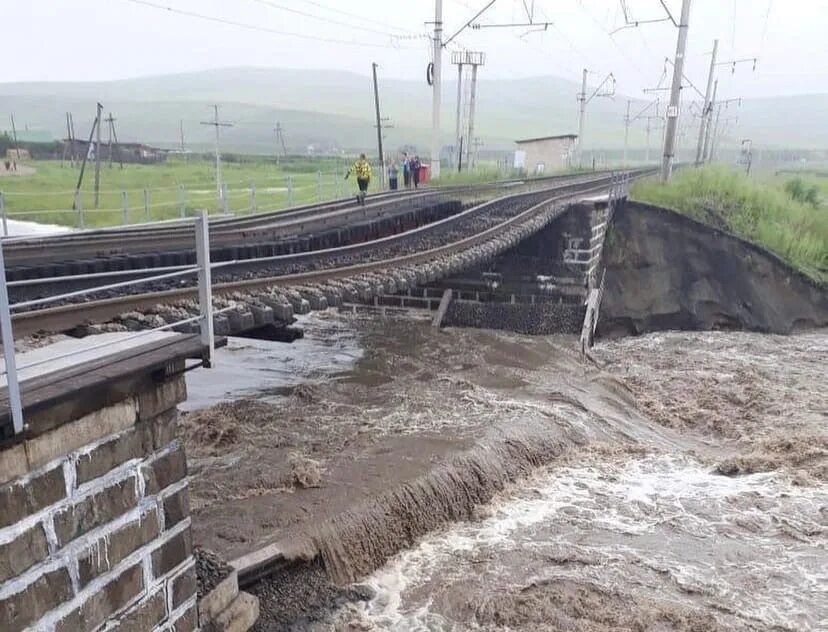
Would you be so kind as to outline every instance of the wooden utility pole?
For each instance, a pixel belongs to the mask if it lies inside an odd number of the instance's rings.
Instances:
[[[183,119],[181,119],[180,122],[180,149],[182,153],[182,155],[185,151],[185,145],[184,132]]]
[[[71,135],[71,128],[69,116],[69,112],[66,112],[66,124],[67,132],[66,143],[64,143],[62,154],[62,161],[61,165],[62,167],[66,157],[67,153],[69,153],[70,161],[70,165],[74,168],[74,164],[73,145]]]
[[[113,152],[113,138],[114,140],[114,149],[118,152],[120,168],[123,168],[123,162],[121,156],[114,123],[116,120],[110,111],[109,116],[105,120],[108,124],[108,167],[112,168]]]
[[[69,118],[70,134],[70,145],[72,156],[73,163],[77,164],[78,158],[76,144],[76,135],[74,127],[73,113],[69,112],[68,114]]]
[[[214,105],[214,121],[202,121],[201,124],[214,126],[215,130],[215,147],[216,169],[216,185],[219,196],[223,198],[221,173],[220,140],[220,127],[232,127],[232,123],[223,122],[219,121],[218,112],[218,105]]]
[[[96,131],[95,158],[95,170],[94,193],[94,204],[96,209],[99,208],[100,176],[101,154],[101,131],[102,111],[103,107],[101,103],[97,103],[97,112],[95,125]]]
[[[73,210],[78,210],[77,203],[79,194],[82,184],[89,153],[88,151],[92,144],[96,129],[99,128],[100,118],[100,105],[99,103],[98,115],[95,119],[91,128],[87,145],[87,150],[84,154],[79,175],[78,181],[76,185],[75,194],[72,206]],[[70,122],[72,120],[70,114]]]
[[[15,146],[18,161],[21,159],[20,150],[17,138],[16,132],[16,128],[13,114],[10,115],[13,135],[13,139]]]
[[[379,180],[382,189],[385,185],[385,165],[382,140],[382,121],[380,111],[380,106],[378,90],[377,70],[378,66],[376,63],[372,63],[373,82],[375,102],[376,123],[377,131],[377,138],[379,158],[380,177]]]
[[[275,131],[277,144],[276,161],[279,165],[279,146],[281,146],[283,156],[287,157],[286,147],[283,133],[283,129],[280,123],[277,120]]]
[[[676,52],[673,67],[673,74],[670,101],[666,114],[666,126],[664,140],[664,147],[661,171],[661,180],[666,183],[671,177],[674,158],[675,140],[679,112],[681,89],[689,23],[691,0],[683,0],[680,18],[678,24],[678,35]]]

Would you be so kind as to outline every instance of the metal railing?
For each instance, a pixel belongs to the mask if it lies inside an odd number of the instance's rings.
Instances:
[[[305,184],[297,185],[292,174],[276,180],[259,181],[259,187],[253,180],[246,183],[223,183],[217,190],[207,191],[202,189],[208,184],[197,184],[137,189],[116,189],[100,191],[108,199],[107,208],[88,208],[83,199],[89,192],[67,191],[47,192],[10,190],[0,192],[0,219],[3,237],[9,237],[9,220],[20,219],[47,222],[50,215],[64,222],[70,217],[75,228],[82,230],[89,224],[100,223],[89,219],[94,216],[106,216],[105,225],[131,225],[156,221],[184,219],[192,216],[192,209],[206,208],[214,212],[225,214],[251,214],[263,210],[290,208],[301,202],[320,202],[345,198],[350,192],[340,172],[326,173],[320,171],[305,179]],[[47,208],[20,209],[27,199],[39,200],[53,196],[63,198],[67,206],[61,206],[60,202],[48,203]]]
[[[160,332],[196,323],[199,325],[200,340],[205,350],[203,366],[214,367],[215,346],[213,316],[236,308],[235,304],[217,311],[213,311],[212,281],[209,238],[209,219],[206,211],[200,211],[194,221],[195,235],[196,265],[182,268],[172,272],[74,291],[54,296],[10,304],[6,279],[2,241],[0,241],[0,331],[2,339],[5,368],[0,374],[7,377],[9,406],[15,434],[22,432],[24,428],[23,409],[21,396],[20,375],[21,371],[75,355],[112,346],[112,341],[90,346],[20,365],[17,361],[12,324],[12,312],[19,310],[70,299],[86,294],[116,289],[197,274],[199,315],[169,323],[152,329],[144,330],[122,338],[118,342],[129,341]]]

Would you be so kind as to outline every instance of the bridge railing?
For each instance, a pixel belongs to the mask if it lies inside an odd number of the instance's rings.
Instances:
[[[198,324],[200,339],[205,351],[202,362],[205,367],[213,366],[215,347],[213,324],[214,315],[235,309],[235,304],[214,312],[213,305],[208,216],[206,211],[202,211],[194,218],[195,236],[196,265],[161,274],[69,292],[49,297],[10,303],[6,278],[2,241],[0,241],[0,331],[2,335],[3,355],[5,366],[0,373],[0,378],[5,376],[8,389],[8,399],[15,434],[22,432],[24,428],[20,373],[25,370],[83,353],[112,347],[112,340],[22,364],[18,364],[15,350],[12,317],[13,312],[74,299],[84,295],[146,284],[162,280],[197,275],[199,311],[198,315],[132,334],[119,339],[118,344],[188,325]]]

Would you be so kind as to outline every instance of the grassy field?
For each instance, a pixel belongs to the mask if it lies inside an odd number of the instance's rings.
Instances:
[[[748,178],[742,172],[728,167],[714,166],[701,169],[683,169],[666,185],[653,180],[642,181],[635,184],[631,193],[634,199],[672,208],[698,220],[718,226],[770,249],[804,272],[823,281],[828,281],[828,208],[825,203],[828,192],[828,179],[816,175],[812,176],[822,196],[815,204],[795,200],[786,189],[786,185],[794,176],[783,175],[757,179]]]
[[[83,224],[87,227],[125,224],[124,197],[126,193],[128,223],[178,218],[183,212],[190,216],[195,209],[205,209],[214,214],[224,210],[215,185],[215,163],[207,160],[172,158],[165,163],[153,165],[102,166],[99,207],[94,209],[94,167],[87,165],[80,197],[83,214]],[[343,197],[355,191],[356,184],[353,178],[347,181],[343,178],[348,162],[344,160],[289,158],[278,165],[266,162],[222,163],[222,179],[226,185],[229,211],[236,214],[252,213],[254,206],[258,210],[276,210],[306,203]],[[0,178],[0,186],[8,218],[79,227],[81,220],[80,213],[72,209],[79,170],[57,161],[35,161],[26,164],[36,170],[33,174],[17,176],[5,175]],[[145,208],[145,189],[148,195],[149,211]],[[255,185],[255,203],[251,195]]]

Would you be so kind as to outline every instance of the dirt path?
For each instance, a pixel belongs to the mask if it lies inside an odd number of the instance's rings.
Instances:
[[[35,175],[37,171],[36,168],[18,163],[16,169],[12,169],[6,170],[3,163],[6,161],[0,160],[0,177],[26,177]]]

